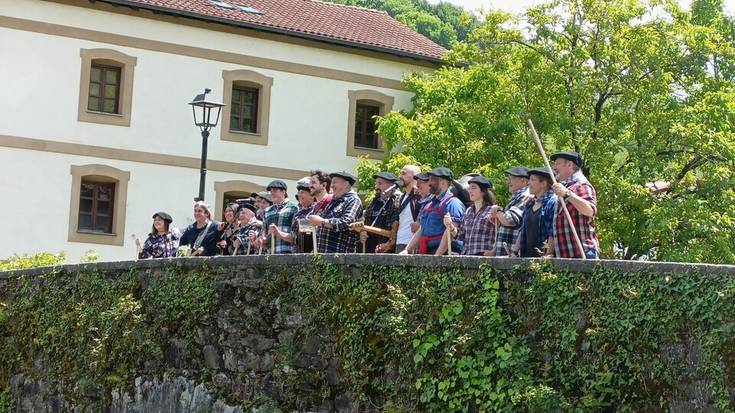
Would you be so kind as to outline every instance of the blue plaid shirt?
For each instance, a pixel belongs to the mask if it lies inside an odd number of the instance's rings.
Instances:
[[[527,187],[523,188],[515,191],[506,207],[500,213],[504,214],[505,218],[514,225],[510,226],[498,225],[497,241],[495,245],[495,256],[503,256],[507,255],[502,243],[507,243],[510,250],[513,246],[520,231],[521,221],[525,206],[522,199],[529,194]]]
[[[266,236],[266,246],[270,249],[271,242],[270,237],[275,237],[275,251],[271,251],[272,254],[287,254],[292,252],[290,243],[274,235],[268,233],[270,224],[275,224],[279,230],[287,233],[290,232],[293,218],[298,211],[298,205],[286,199],[282,202],[271,206],[264,211],[263,232]]]
[[[317,230],[317,251],[320,253],[354,253],[356,250],[356,245],[359,237],[358,233],[349,229],[349,224],[361,219],[363,210],[362,202],[353,190],[340,197],[334,197],[324,210],[319,214],[330,222],[331,228],[327,228],[323,226],[319,226]]]
[[[548,240],[548,238],[553,236],[556,206],[558,199],[552,190],[547,190],[540,199],[541,205],[540,212],[538,217],[539,227],[538,241],[540,245]],[[520,249],[521,255],[526,249],[526,230],[525,225],[521,225],[520,232]],[[533,209],[533,205],[538,199],[536,198],[527,204],[523,214],[522,222],[525,224],[526,216],[531,214]],[[540,255],[545,255],[545,249]]]

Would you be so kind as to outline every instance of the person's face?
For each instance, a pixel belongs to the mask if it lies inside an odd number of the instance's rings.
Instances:
[[[511,194],[516,191],[527,186],[528,182],[529,181],[525,178],[509,175],[508,176],[508,182],[507,180],[509,191],[510,189]]]
[[[303,207],[308,207],[313,201],[313,197],[310,191],[311,190],[300,189],[297,194],[299,201],[300,205]]]
[[[435,195],[440,195],[447,190],[447,182],[445,179],[434,176],[430,176],[429,181],[429,185],[431,193]]]
[[[483,194],[482,189],[478,184],[474,183],[470,183],[469,186],[468,191],[470,198],[471,201],[476,202],[481,201],[483,198]]]
[[[338,197],[348,192],[350,186],[348,181],[342,178],[336,176],[331,179],[331,186],[334,195]]]
[[[317,175],[313,175],[309,177],[310,181],[310,186],[311,194],[312,196],[316,196],[326,191],[326,184],[321,183],[319,180]]]
[[[532,174],[529,178],[528,184],[529,192],[535,196],[539,196],[543,195],[543,193],[547,191],[549,187],[546,181],[542,179],[539,175]]]
[[[238,220],[245,223],[249,222],[254,216],[254,214],[251,210],[246,208],[242,208],[240,211]]]
[[[564,180],[570,177],[574,172],[574,168],[575,164],[571,161],[564,158],[558,157],[554,162],[552,168],[558,180]]]
[[[279,203],[283,201],[285,199],[286,193],[283,189],[271,188],[269,192],[274,203]]]
[[[234,212],[231,208],[227,207],[225,210],[224,215],[226,221],[228,222],[232,222],[234,217]]]
[[[206,211],[203,207],[195,207],[194,210],[194,219],[198,222],[203,222],[207,220],[208,219]]]
[[[428,196],[431,192],[429,181],[417,180],[417,187],[420,197],[424,197]]]
[[[374,187],[377,194],[380,194],[384,192],[390,188],[393,184],[393,183],[389,181],[379,177],[375,179],[375,183]]]
[[[410,170],[404,168],[400,170],[399,177],[399,184],[403,187],[409,186],[414,180],[414,173]]]
[[[165,230],[165,221],[158,216],[156,215],[153,221],[153,225],[157,232],[164,232]]]

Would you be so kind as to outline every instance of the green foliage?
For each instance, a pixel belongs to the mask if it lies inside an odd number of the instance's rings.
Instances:
[[[109,389],[130,387],[134,377],[141,372],[146,361],[160,359],[167,334],[174,326],[192,329],[203,315],[208,312],[215,296],[212,278],[206,274],[182,274],[170,268],[166,277],[152,281],[141,296],[141,287],[137,276],[132,272],[109,278],[93,270],[74,273],[51,272],[38,278],[24,276],[12,280],[16,285],[16,298],[0,306],[0,383],[7,383],[11,375],[23,371],[31,376],[43,373],[45,378],[59,385],[68,400],[99,400],[109,398]]]
[[[327,0],[331,2],[350,5],[385,11],[392,17],[438,44],[448,48],[457,42],[465,40],[470,32],[479,25],[478,19],[472,14],[460,7],[447,2],[440,2],[434,5],[425,0]]]
[[[5,271],[43,267],[61,265],[67,261],[64,253],[54,254],[44,252],[33,255],[14,256],[0,261],[0,271]]]
[[[375,168],[385,169],[398,153],[419,163],[452,168],[457,175],[482,170],[495,182],[504,182],[503,169],[520,164],[538,166],[542,164],[525,122],[532,118],[548,152],[565,149],[579,150],[590,168],[589,177],[597,189],[600,233],[604,257],[723,263],[735,263],[735,189],[735,69],[735,23],[722,12],[722,1],[694,1],[691,14],[683,12],[672,2],[629,0],[559,0],[527,10],[522,25],[505,13],[491,13],[466,41],[456,45],[447,58],[449,65],[430,74],[414,74],[405,79],[405,86],[415,93],[412,112],[392,112],[379,121],[379,131],[394,154]],[[662,192],[648,190],[653,182],[669,187]],[[509,195],[502,189],[499,194],[502,201]]]

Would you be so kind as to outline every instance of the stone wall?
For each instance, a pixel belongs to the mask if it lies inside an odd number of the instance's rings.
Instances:
[[[63,397],[63,391],[44,377],[44,355],[36,355],[32,368],[17,367],[9,380],[10,400],[15,411],[52,411],[165,412],[204,412],[280,411],[286,405],[291,411],[310,412],[360,412],[381,410],[373,401],[358,400],[343,378],[342,364],[336,354],[333,332],[314,325],[306,326],[297,303],[284,304],[283,289],[289,289],[288,278],[313,264],[313,256],[258,256],[172,259],[98,263],[56,268],[61,280],[83,270],[99,271],[111,280],[133,272],[144,291],[152,280],[167,276],[165,269],[174,267],[183,272],[209,270],[215,280],[216,302],[208,315],[200,319],[192,340],[173,334],[163,334],[162,358],[145,361],[134,382],[125,387],[110,390],[89,383],[87,390],[78,391],[82,383],[76,383],[75,391],[85,397],[80,401]],[[345,277],[358,277],[366,266],[400,266],[410,270],[460,270],[470,277],[484,263],[504,272],[528,266],[534,261],[518,259],[396,256],[392,255],[346,255],[342,256],[321,256],[320,260],[336,264]],[[725,266],[613,261],[557,260],[552,265],[558,270],[588,273],[600,267],[616,271],[679,274],[691,274],[700,277],[717,274],[735,275],[735,266]],[[704,382],[695,380],[682,384],[680,391],[688,396],[670,400],[669,411],[689,411],[696,406],[705,410],[712,409],[710,397]],[[14,273],[0,273],[0,305],[19,298],[19,276],[35,277],[41,285],[50,269],[35,269]],[[698,350],[696,342],[674,348],[696,368]],[[506,302],[512,314],[514,303]]]

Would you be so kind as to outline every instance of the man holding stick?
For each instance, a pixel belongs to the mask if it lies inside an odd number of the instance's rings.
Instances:
[[[355,253],[358,234],[350,229],[349,225],[362,217],[362,202],[352,187],[358,179],[352,173],[342,171],[330,174],[333,199],[319,215],[314,214],[307,216],[313,226],[317,228],[317,245],[319,253]]]
[[[263,229],[264,234],[260,239],[260,246],[270,246],[270,254],[288,254],[292,252],[291,247],[291,243],[284,239],[280,235],[289,233],[294,215],[298,212],[298,206],[287,198],[287,187],[284,181],[278,180],[273,180],[267,187],[273,202],[273,205],[266,209],[264,214]]]
[[[452,170],[440,166],[428,172],[430,189],[434,196],[422,209],[420,219],[420,227],[414,235],[406,249],[400,254],[407,254],[417,249],[419,254],[435,254],[441,242],[447,231],[443,221],[445,214],[449,214],[453,222],[457,226],[462,222],[462,218],[465,207],[460,200],[455,197],[449,189],[453,178]],[[452,241],[451,251],[462,251],[462,245],[458,241]]]
[[[552,167],[558,182],[551,187],[557,197],[566,204],[573,226],[569,222],[561,212],[559,203],[557,207],[554,228],[554,253],[557,258],[583,258],[594,259],[599,258],[599,242],[594,220],[597,211],[596,204],[596,191],[580,169],[583,164],[581,156],[576,152],[558,152],[551,155]],[[572,233],[576,230],[584,250],[582,254],[574,241]]]
[[[504,243],[509,246],[514,245],[518,237],[522,217],[525,206],[524,199],[529,196],[528,185],[529,177],[528,168],[521,166],[508,169],[505,172],[508,177],[507,184],[512,197],[504,209],[498,205],[494,205],[491,209],[489,219],[498,224],[494,248],[494,256],[502,256],[506,255]]]
[[[364,215],[364,221],[354,223],[350,226],[356,231],[359,231],[361,243],[365,243],[367,253],[386,253],[394,250],[398,227],[398,211],[401,193],[398,189],[398,177],[392,173],[387,171],[374,174],[375,184],[375,196],[365,210]]]

